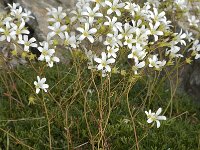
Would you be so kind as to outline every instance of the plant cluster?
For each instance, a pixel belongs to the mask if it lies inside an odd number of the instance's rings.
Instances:
[[[171,21],[167,19],[167,13],[171,7],[161,8],[165,5],[170,6],[175,6],[174,11],[182,11],[183,15],[188,16],[188,23],[194,28],[198,28],[199,19],[198,21],[194,15],[188,15],[189,11],[185,11],[188,1],[184,0],[169,1],[149,0],[141,5],[133,2],[120,0],[78,0],[75,8],[68,13],[64,11],[62,7],[54,8],[47,8],[48,12],[47,15],[49,24],[48,28],[49,32],[44,41],[37,41],[35,37],[30,37],[30,32],[26,24],[29,20],[34,18],[29,11],[21,7],[19,3],[8,4],[9,13],[5,17],[1,18],[0,29],[0,41],[6,43],[13,45],[14,50],[10,51],[13,57],[21,57],[29,62],[37,74],[37,81],[34,82],[36,96],[41,90],[47,92],[52,87],[47,84],[48,80],[44,77],[45,73],[45,69],[54,67],[54,63],[59,63],[61,59],[57,57],[58,46],[63,48],[70,57],[68,57],[77,68],[77,74],[81,71],[81,65],[86,65],[91,72],[88,77],[94,85],[94,91],[88,88],[86,94],[83,94],[86,101],[89,93],[96,93],[98,96],[100,111],[102,111],[104,102],[100,96],[98,88],[95,83],[96,78],[100,80],[101,92],[107,92],[111,94],[109,85],[114,83],[110,82],[117,77],[123,78],[123,81],[128,83],[124,91],[128,94],[133,85],[139,80],[157,73],[159,74],[164,70],[171,70],[192,62],[192,59],[200,59],[200,45],[199,40],[195,39],[192,33],[188,31],[183,32],[182,28],[179,32],[174,32],[174,27]],[[159,108],[155,114],[150,110],[145,112],[147,116],[147,123],[156,123],[158,129],[160,126],[160,120],[166,120],[166,116],[160,116],[162,108]],[[107,95],[109,102],[106,106],[109,104],[108,117],[104,128],[100,125],[100,138],[98,145],[103,141],[103,134],[108,122],[111,111],[111,95]],[[37,68],[32,64],[36,62],[42,63],[42,67]],[[37,58],[32,52],[33,48],[37,49],[39,55]],[[109,86],[108,90],[103,90],[103,85]],[[133,120],[132,112],[129,107],[129,112]],[[102,115],[100,112],[100,117],[102,120]],[[81,92],[84,86],[82,85]],[[20,56],[17,54],[21,52]],[[44,94],[42,91],[42,98]]]

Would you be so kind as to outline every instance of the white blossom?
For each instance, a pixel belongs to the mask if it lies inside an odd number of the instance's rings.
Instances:
[[[49,85],[44,83],[46,82],[46,78],[39,79],[41,78],[38,76],[37,77],[37,81],[34,81],[34,84],[36,89],[36,93],[37,95],[40,91],[40,89],[45,90],[43,91],[47,92],[47,90],[49,87]]]
[[[119,48],[114,46],[110,47],[111,46],[107,46],[108,56],[109,59],[111,56],[115,58],[117,57],[116,52],[120,51],[119,50]]]
[[[73,34],[73,32],[71,36],[67,33],[69,32],[65,32],[64,46],[65,45],[66,46],[70,45],[72,48],[76,48],[76,38],[74,34],[76,33]]]
[[[98,57],[94,58],[95,63],[96,62],[100,64],[97,66],[98,71],[99,70],[103,70],[101,71],[105,70],[107,72],[111,72],[111,67],[108,65],[114,63],[115,61],[115,59],[113,58],[109,58],[109,60],[105,52],[102,52],[101,54],[102,58],[96,58]]]
[[[132,59],[131,58],[135,59],[136,62],[138,62],[138,60],[143,60],[144,58],[147,54],[147,51],[146,53],[144,48],[143,50],[143,46],[142,48],[139,44],[135,44],[137,45],[132,47],[132,51],[128,56],[128,58]]]
[[[78,39],[79,40],[81,41],[85,39],[86,37],[92,44],[94,41],[94,39],[91,35],[96,33],[97,31],[97,29],[95,28],[89,29],[89,23],[85,23],[85,28],[78,27],[77,30],[82,33]]]
[[[188,31],[187,29],[185,32],[186,36],[187,37],[185,37],[188,41],[189,42],[193,41],[195,39],[191,36],[193,36],[193,33]]]
[[[10,42],[12,38],[13,39],[15,40],[16,38],[16,34],[17,33],[13,32],[13,28],[11,28],[11,26],[9,22],[6,22],[5,28],[0,28],[0,34],[1,32],[0,37],[0,41],[8,40],[6,41]]]
[[[55,22],[53,26],[48,26],[49,29],[52,30],[48,35],[48,39],[50,39],[56,35],[57,35],[62,39],[64,39],[65,38],[64,33],[64,31],[68,28],[66,27],[68,26],[64,25],[61,26],[60,22],[56,22],[56,24]]]
[[[21,24],[19,26],[13,23],[11,23],[12,28],[13,26],[13,32],[12,30],[13,34],[14,34],[18,36],[22,36],[22,34],[30,34],[30,31],[26,29],[25,24],[25,22],[22,18],[21,20]]]
[[[119,0],[113,0],[113,2],[111,2],[107,0],[105,2],[106,6],[107,4],[110,8],[107,10],[107,14],[109,15],[113,13],[114,12],[115,12],[117,16],[121,16],[121,13],[119,9],[125,6],[125,3],[119,3]]]
[[[200,22],[200,20],[199,20],[194,16],[189,16],[188,19],[190,27],[191,26],[198,27],[198,23]]]
[[[93,11],[89,6],[87,7],[86,8],[87,11],[82,12],[82,15],[87,16],[88,16],[89,20],[89,24],[92,25],[94,21],[95,17],[101,17],[104,15],[101,13],[97,11],[99,11],[99,7],[97,4],[96,7],[94,7]]]
[[[29,52],[29,48],[32,47],[37,47],[37,46],[36,42],[35,44],[36,40],[33,36],[31,39],[28,39],[28,35],[21,36],[20,34],[18,43],[24,45],[24,51],[25,51]]]
[[[155,69],[161,69],[164,65],[165,67],[166,61],[165,60],[161,61],[159,61],[157,55],[153,55],[152,57],[148,58],[149,62],[149,67],[155,67]]]
[[[104,25],[109,26],[111,30],[112,29],[114,32],[118,32],[119,29],[121,32],[122,28],[122,23],[121,22],[117,22],[117,18],[115,17],[112,18],[112,19],[108,16],[105,17],[109,20],[106,22],[104,22]]]
[[[151,35],[153,35],[156,42],[157,40],[158,42],[158,37],[159,35],[163,35],[164,33],[162,31],[158,31],[160,24],[160,22],[156,22],[154,26],[152,23],[149,23]]]
[[[156,113],[151,112],[151,110],[148,111],[150,112],[145,111],[145,112],[147,116],[147,120],[148,118],[147,123],[152,123],[156,122],[157,126],[158,129],[160,126],[160,121],[162,120],[166,120],[166,117],[164,116],[160,116],[161,112],[162,112],[162,108],[159,108]]]
[[[50,22],[60,22],[66,17],[66,13],[64,11],[63,13],[63,8],[62,7],[58,7],[58,9],[54,8],[51,9],[47,8],[48,12],[47,15],[51,16],[52,17],[47,20]]]
[[[40,58],[39,56],[38,60],[42,61],[46,60],[44,61],[48,62],[52,59],[51,58],[55,52],[55,50],[53,49],[49,49],[49,43],[48,42],[44,42],[42,47],[38,47],[38,49],[41,53]]]
[[[138,70],[144,67],[145,67],[145,61],[143,61],[139,62],[136,58],[135,60],[135,64],[132,68],[134,72],[134,74],[138,74]]]

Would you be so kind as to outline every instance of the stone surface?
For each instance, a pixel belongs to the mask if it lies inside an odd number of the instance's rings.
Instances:
[[[5,14],[6,14],[5,6],[3,1],[0,1],[0,17]]]
[[[182,82],[181,83],[184,90],[185,91],[190,95],[194,97],[192,98],[196,100],[199,102],[200,102],[200,60],[194,60],[192,64],[184,68],[183,67],[183,72],[181,76],[182,80],[181,78]],[[188,30],[192,32],[193,32],[194,37],[199,37],[200,33],[200,29],[199,31],[194,29],[190,28],[189,24],[187,20],[187,14],[186,16],[182,18],[182,19],[178,21],[178,26],[182,28],[184,30]],[[199,19],[200,21],[200,13],[196,13],[195,11],[197,11],[197,6],[200,7],[200,2],[193,2],[192,4],[188,5],[188,7],[190,15],[195,15],[197,19]]]
[[[14,0],[14,2],[20,3],[20,5],[27,9],[31,11],[33,15],[36,19],[35,20],[31,19],[29,23],[28,23],[30,27],[33,31],[34,33],[34,37],[41,41],[45,39],[46,39],[47,34],[49,30],[48,30],[47,26],[48,28],[47,15],[46,17],[47,12],[46,8],[49,8],[61,6],[65,9],[70,8],[74,6],[74,0]]]

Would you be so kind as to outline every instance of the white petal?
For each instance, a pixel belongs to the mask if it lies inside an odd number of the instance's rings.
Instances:
[[[111,72],[111,69],[109,65],[106,65],[105,67],[108,72]]]
[[[108,16],[109,15],[113,12],[112,9],[108,9],[107,12]]]
[[[115,12],[116,12],[117,16],[121,16],[121,14],[120,10],[117,9]]]
[[[24,51],[30,52],[29,51],[29,46],[24,45],[26,46],[24,46]]]
[[[85,37],[86,36],[82,35],[77,39],[81,41],[85,39]]]
[[[112,3],[110,1],[106,0],[105,3],[107,5],[111,7],[112,7]]]
[[[160,120],[166,120],[166,117],[164,116],[158,116],[157,119]]]
[[[47,84],[43,84],[42,88],[44,89],[49,88],[49,85]]]
[[[37,94],[41,91],[40,90],[38,87],[36,90],[36,94]]]
[[[91,43],[95,42],[94,41],[94,38],[93,37],[89,35],[87,38],[88,38]]]
[[[160,121],[156,120],[157,128],[161,127],[160,126]]]
[[[160,115],[161,111],[162,113],[162,108],[159,108],[156,113],[157,116]]]
[[[93,28],[89,30],[88,33],[91,34],[95,34],[97,31],[97,29],[95,28]]]
[[[102,70],[103,68],[103,67],[100,63],[97,68],[98,70]]]
[[[84,29],[80,27],[78,27],[77,30],[82,33],[84,32]]]
[[[113,58],[111,58],[107,60],[107,63],[110,64],[115,62],[115,59]]]
[[[153,121],[150,117],[147,121],[147,123],[152,123]]]
[[[98,63],[101,63],[103,61],[99,58],[94,58],[94,61]]]
[[[46,78],[42,78],[41,81],[43,83],[47,82],[46,81]]]
[[[37,40],[34,38],[32,38],[28,41],[31,43],[35,42]]]
[[[58,34],[61,39],[64,39],[65,37],[63,33],[62,32]]]

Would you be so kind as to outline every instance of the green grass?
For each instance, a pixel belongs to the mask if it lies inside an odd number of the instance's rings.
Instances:
[[[37,74],[31,68],[23,67],[19,67],[14,71],[1,71],[0,88],[1,99],[0,102],[0,145],[1,149],[13,149],[17,150],[25,149],[29,146],[34,149],[49,149],[49,138],[48,121],[50,120],[51,129],[52,149],[91,149],[90,136],[85,119],[84,112],[85,102],[78,83],[76,83],[77,74],[74,68],[70,69],[68,66],[60,65],[46,71],[45,76],[50,87],[55,87],[50,91],[51,95],[48,94],[44,95],[44,99],[48,113],[48,119],[46,114],[43,101],[41,100],[42,94],[37,97],[30,87],[23,80],[28,82],[34,90],[33,83],[36,79]],[[140,149],[145,150],[166,150],[170,148],[170,150],[196,150],[200,149],[200,105],[192,101],[188,95],[176,95],[171,106],[166,110],[167,121],[161,122],[161,126],[158,130],[155,126],[150,129],[151,125],[146,123],[146,116],[144,111],[150,109],[154,111],[161,107],[165,110],[169,104],[170,96],[170,91],[166,85],[157,84],[154,89],[159,89],[152,92],[150,96],[146,98],[145,106],[140,107],[144,101],[148,87],[144,88],[148,79],[144,79],[137,82],[131,90],[129,94],[129,102],[132,114],[138,113],[134,120]],[[104,148],[118,150],[136,149],[136,145],[133,125],[130,117],[125,95],[119,96],[120,91],[124,90],[123,85],[119,85],[112,94],[111,103],[114,98],[119,97],[119,101],[114,106],[110,115],[104,137],[105,144]],[[98,121],[99,117],[97,94],[87,95],[87,117],[91,134],[98,137],[99,127]],[[88,86],[87,80],[90,73],[87,69],[83,69],[80,80],[83,85]],[[29,97],[34,97],[35,104],[29,105]],[[96,77],[97,87],[101,86],[100,82],[100,78]],[[113,84],[119,80],[117,76],[112,79]],[[64,77],[65,78],[55,86],[55,82]],[[105,107],[105,116],[108,114],[107,109],[107,101]],[[106,88],[104,97],[108,97]],[[97,141],[94,145],[97,150]],[[82,91],[86,91],[86,87]]]

